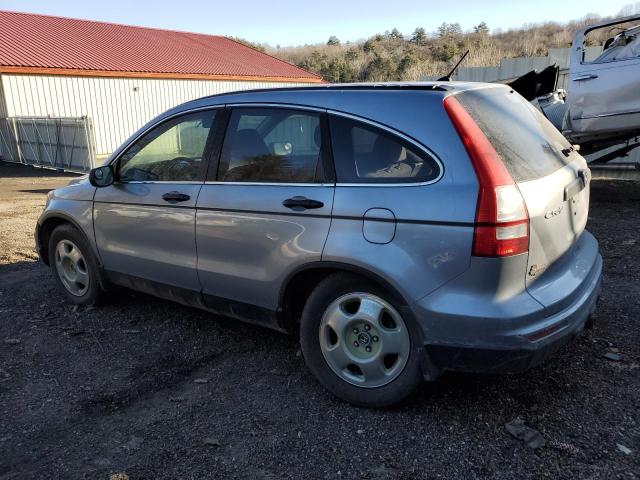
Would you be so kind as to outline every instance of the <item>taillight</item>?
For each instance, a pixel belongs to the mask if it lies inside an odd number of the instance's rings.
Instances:
[[[528,252],[529,242],[529,216],[522,196],[500,157],[488,139],[470,115],[454,96],[449,96],[444,101],[444,106],[468,153],[477,176],[479,184],[479,190],[475,222],[474,239],[472,252],[473,256],[497,257],[510,256]]]

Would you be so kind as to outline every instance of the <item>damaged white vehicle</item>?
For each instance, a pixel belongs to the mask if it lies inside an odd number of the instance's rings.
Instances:
[[[563,119],[562,132],[572,142],[583,144],[607,140],[625,140],[640,134],[640,24],[621,32],[605,42],[603,53],[592,62],[584,62],[584,43],[586,35],[596,29],[608,28],[633,20],[640,20],[640,16],[590,26],[575,33],[571,55],[569,75],[570,82],[566,100],[567,109]]]
[[[640,14],[591,25],[575,33],[571,50],[567,91],[556,89],[558,74],[558,66],[549,67],[541,72],[532,71],[510,83],[512,87],[539,108],[570,142],[580,145],[582,155],[597,152],[615,145],[620,147],[597,158],[596,163],[603,163],[626,153],[640,145]],[[585,58],[585,41],[588,34],[601,29],[613,35],[605,41],[603,52],[595,59],[588,62]],[[636,21],[636,25],[629,28],[620,25]]]

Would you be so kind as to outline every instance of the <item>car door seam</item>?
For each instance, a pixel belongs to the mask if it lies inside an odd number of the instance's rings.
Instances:
[[[324,254],[325,250],[331,230],[333,219],[333,215],[335,204],[335,198],[336,188],[334,183],[332,195],[331,210],[329,214],[329,224],[320,255],[320,261],[324,260]]]
[[[196,196],[194,207],[194,235],[195,259],[195,263],[196,277],[198,282],[199,290],[202,297],[204,291],[202,282],[200,277],[199,266],[198,240],[197,232],[198,218],[198,205],[199,197],[201,193],[204,186],[204,181],[200,186],[200,187]]]

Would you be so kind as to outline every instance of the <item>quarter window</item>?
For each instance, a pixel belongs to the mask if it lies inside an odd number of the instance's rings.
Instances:
[[[439,168],[435,160],[400,138],[370,125],[347,118],[333,115],[329,119],[332,141],[332,146],[338,182],[347,183],[387,183],[420,182],[431,180],[437,177],[439,173]]]
[[[283,109],[242,108],[234,109],[230,117],[221,155],[218,178],[222,181],[233,182],[266,182],[289,183],[295,182],[308,183],[321,180],[321,140],[320,115],[312,112]]]
[[[151,130],[135,143],[120,157],[118,169],[118,180],[123,181],[203,181],[206,168],[206,159],[203,158],[209,133],[213,124],[216,111],[202,111],[178,117],[168,121]]]

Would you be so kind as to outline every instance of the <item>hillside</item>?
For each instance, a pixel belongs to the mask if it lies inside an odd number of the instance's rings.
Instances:
[[[526,26],[520,29],[504,31],[497,29],[491,31],[488,25],[482,21],[469,32],[463,32],[459,24],[442,24],[436,32],[430,33],[419,27],[409,35],[394,29],[359,42],[343,43],[335,37],[330,37],[326,44],[281,48],[260,47],[273,55],[318,74],[330,82],[409,80],[418,80],[425,75],[445,75],[467,49],[471,51],[462,66],[490,66],[499,64],[500,59],[512,57],[546,55],[549,48],[570,46],[575,30],[604,19],[596,16],[588,16],[582,19],[563,23],[551,22]],[[587,38],[590,45],[600,44],[616,31],[608,35],[601,33],[596,38]],[[638,11],[637,6],[624,8],[618,16],[628,15]]]

